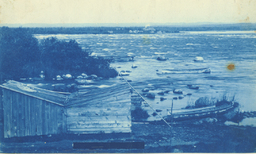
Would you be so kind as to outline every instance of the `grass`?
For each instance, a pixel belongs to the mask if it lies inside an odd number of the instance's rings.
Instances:
[[[235,96],[237,95],[233,94],[224,93],[221,97],[217,99],[216,97],[201,97],[194,102],[190,100],[187,102],[187,106],[185,108],[187,109],[198,108],[210,106],[214,105],[219,106],[220,106],[224,104],[231,104],[234,100],[235,102]]]

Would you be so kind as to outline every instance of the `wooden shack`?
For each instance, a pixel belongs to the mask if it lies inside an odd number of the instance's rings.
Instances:
[[[5,138],[57,134],[62,133],[76,133],[83,134],[106,133],[127,133],[131,132],[130,93],[128,85],[124,84],[118,84],[108,87],[89,89],[70,94],[71,93],[62,93],[39,88],[30,84],[26,84],[14,81],[9,81],[1,85],[2,91],[3,116],[4,118],[4,136]]]
[[[47,96],[51,92],[41,89],[33,89],[21,83],[13,81],[8,81],[10,82],[0,85],[2,88],[3,118],[4,117],[4,138],[19,137],[28,136],[43,135],[56,134],[61,133],[66,131],[65,118],[65,111],[64,104],[65,96],[59,94],[51,95],[47,99],[43,96]]]

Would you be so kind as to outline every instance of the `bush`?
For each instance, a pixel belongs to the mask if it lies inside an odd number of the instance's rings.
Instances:
[[[141,120],[146,119],[149,117],[149,114],[147,113],[148,112],[139,107],[136,107],[135,110],[132,110],[131,113],[132,120],[133,119],[137,121]]]
[[[73,75],[78,75],[84,72],[90,75],[91,74],[95,74],[100,77],[108,78],[111,77],[115,77],[118,75],[117,71],[111,68],[110,69],[110,64],[111,60],[105,59],[101,57],[95,57],[89,56],[89,52],[85,51],[80,47],[76,41],[72,40],[68,42],[64,41],[61,41],[55,38],[47,38],[41,42],[40,47],[42,51],[41,62],[42,60],[43,67],[46,73],[46,78],[50,79],[58,75],[69,73]]]
[[[208,98],[210,97],[200,97],[200,98],[196,100],[195,104],[195,108],[205,107],[210,106],[215,104],[215,100],[213,99]]]
[[[78,44],[75,40],[65,41],[61,41],[55,38],[49,38],[42,40],[39,45],[36,38],[34,38],[32,34],[28,32],[30,29],[18,28],[14,28],[2,27],[0,30],[0,73],[7,79],[18,79],[22,77],[39,77],[40,72],[43,70],[45,73],[45,78],[50,79],[54,78],[58,75],[66,74],[79,75],[82,73],[91,74],[95,74],[100,77],[107,78],[112,77],[116,77],[118,74],[116,70],[110,67],[111,60],[100,57],[92,57],[88,51],[84,51]]]

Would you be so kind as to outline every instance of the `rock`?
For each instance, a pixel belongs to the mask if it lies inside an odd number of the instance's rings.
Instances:
[[[189,96],[193,94],[191,93],[187,93],[188,96],[189,94]]]
[[[122,72],[121,71],[120,76],[129,76],[130,74],[126,72]]]
[[[127,82],[132,82],[132,80],[127,80]]]
[[[173,97],[174,100],[177,100],[179,98],[177,97]]]
[[[164,93],[169,93],[170,90],[165,90]]]
[[[136,65],[132,65],[131,68],[137,68],[137,66]]]
[[[193,85],[186,85],[190,88],[188,89],[197,89],[195,90],[199,89],[199,86]]]
[[[160,109],[156,109],[156,112],[162,112],[162,110]]]
[[[196,62],[203,62],[204,61],[203,57],[197,57],[193,60]]]
[[[158,114],[155,112],[151,115],[156,116]]]
[[[185,97],[183,96],[179,96],[179,99],[183,99]]]
[[[157,57],[157,60],[162,61],[167,61],[165,60],[169,59],[163,56],[159,57]]]
[[[142,92],[149,92],[149,89],[148,88],[144,88],[143,90],[142,88]]]
[[[153,85],[149,84],[145,87],[148,88],[150,90],[155,90],[156,89]]]
[[[155,94],[153,93],[147,93],[146,96],[148,98],[155,99]]]
[[[205,118],[203,119],[202,119],[198,122],[201,123],[214,123],[218,121],[216,118]]]
[[[213,87],[213,85],[210,85],[210,87]]]
[[[86,77],[87,77],[87,74],[83,73],[82,72],[81,76]]]
[[[162,91],[156,94],[163,95],[164,95],[164,92]]]
[[[202,73],[211,73],[211,70],[208,68],[204,70],[203,69]]]
[[[130,70],[126,70],[127,73],[131,73],[131,71]]]
[[[178,94],[183,94],[182,90],[180,89],[175,89],[174,88],[173,93]]]
[[[77,79],[83,79],[84,77],[80,75],[81,76],[77,76]]]
[[[97,75],[92,74],[92,75],[86,77],[86,79],[93,80],[97,79]]]
[[[168,98],[160,97],[160,101],[163,101],[167,99]]]
[[[59,75],[57,75],[56,78],[56,80],[63,80],[63,78]]]

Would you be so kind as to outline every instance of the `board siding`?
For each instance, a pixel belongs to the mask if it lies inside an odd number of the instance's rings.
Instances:
[[[63,120],[62,111],[65,110],[63,106],[59,106],[55,104],[39,99],[28,96],[3,88],[2,90],[3,92],[2,101],[3,105],[4,125],[4,137],[7,138],[15,137],[34,136],[43,135],[56,134],[61,133],[59,127],[63,128],[65,126],[61,126],[64,124]]]

